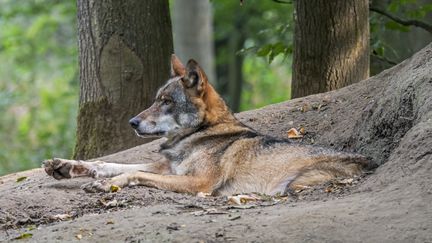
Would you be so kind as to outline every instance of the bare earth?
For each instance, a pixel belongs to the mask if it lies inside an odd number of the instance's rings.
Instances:
[[[30,233],[21,241],[46,242],[82,241],[87,242],[326,242],[432,242],[432,43],[410,59],[395,67],[360,83],[332,92],[310,96],[238,114],[240,120],[263,133],[285,138],[289,128],[305,128],[306,136],[293,142],[333,147],[338,150],[353,151],[369,156],[381,166],[374,172],[344,185],[334,182],[284,198],[271,198],[239,206],[229,204],[224,197],[211,197],[203,198],[142,187],[127,188],[115,193],[88,194],[80,190],[78,186],[91,179],[84,179],[57,181],[49,177],[40,169],[31,170],[0,177],[0,243]],[[102,158],[108,161],[136,163],[159,159],[155,152],[160,140]],[[18,178],[24,179],[17,183]]]

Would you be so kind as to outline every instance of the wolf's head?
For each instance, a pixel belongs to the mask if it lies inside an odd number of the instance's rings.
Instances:
[[[155,100],[152,106],[142,112],[130,120],[129,122],[139,136],[170,136],[183,133],[186,131],[192,131],[203,126],[209,126],[225,122],[232,122],[236,120],[224,102],[208,81],[207,76],[197,62],[193,59],[189,60],[185,67],[175,55],[172,55],[171,62],[171,77],[163,87],[158,90]]]

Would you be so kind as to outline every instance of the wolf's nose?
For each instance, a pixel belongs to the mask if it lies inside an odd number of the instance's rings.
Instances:
[[[135,129],[136,129],[138,128],[140,123],[140,119],[139,119],[135,117],[129,120],[129,124]]]

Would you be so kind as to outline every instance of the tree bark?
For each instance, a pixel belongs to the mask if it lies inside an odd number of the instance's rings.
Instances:
[[[292,98],[300,97],[316,93],[324,92],[340,88],[367,78],[369,75],[369,43],[368,0],[299,0],[294,2],[295,6],[295,26],[294,49],[293,65]]]
[[[210,82],[214,84],[216,80],[214,61],[213,27],[212,21],[213,19],[212,9],[210,1],[182,0],[175,0],[173,4],[173,19],[174,47],[177,56],[184,62],[192,58],[199,62],[204,69]]]
[[[103,1],[89,0],[78,0],[78,19],[80,67],[80,95],[77,134],[77,141],[73,158],[86,159],[100,156],[119,151],[142,143],[147,140],[138,138],[128,124],[128,120],[149,105],[158,87],[166,81],[169,75],[169,59],[173,49],[171,27],[168,4],[167,0],[126,1],[110,0]]]

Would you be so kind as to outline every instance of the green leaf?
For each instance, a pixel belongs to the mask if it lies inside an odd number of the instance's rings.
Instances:
[[[17,178],[16,182],[21,182],[27,179],[27,178],[28,177],[25,176]]]
[[[268,61],[269,64],[271,64],[275,57],[276,56],[273,51],[272,51],[269,56]]]
[[[384,47],[382,46],[380,46],[374,49],[374,50],[378,56],[384,56]]]
[[[257,51],[257,56],[263,57],[268,55],[272,50],[272,44],[268,44],[263,46]]]
[[[284,43],[280,42],[279,42],[275,44],[274,43],[272,50],[272,54],[273,52],[275,56],[279,54],[284,53],[287,47]]]
[[[13,239],[19,240],[22,239],[27,239],[32,237],[34,235],[30,233],[24,233],[19,236]]]

